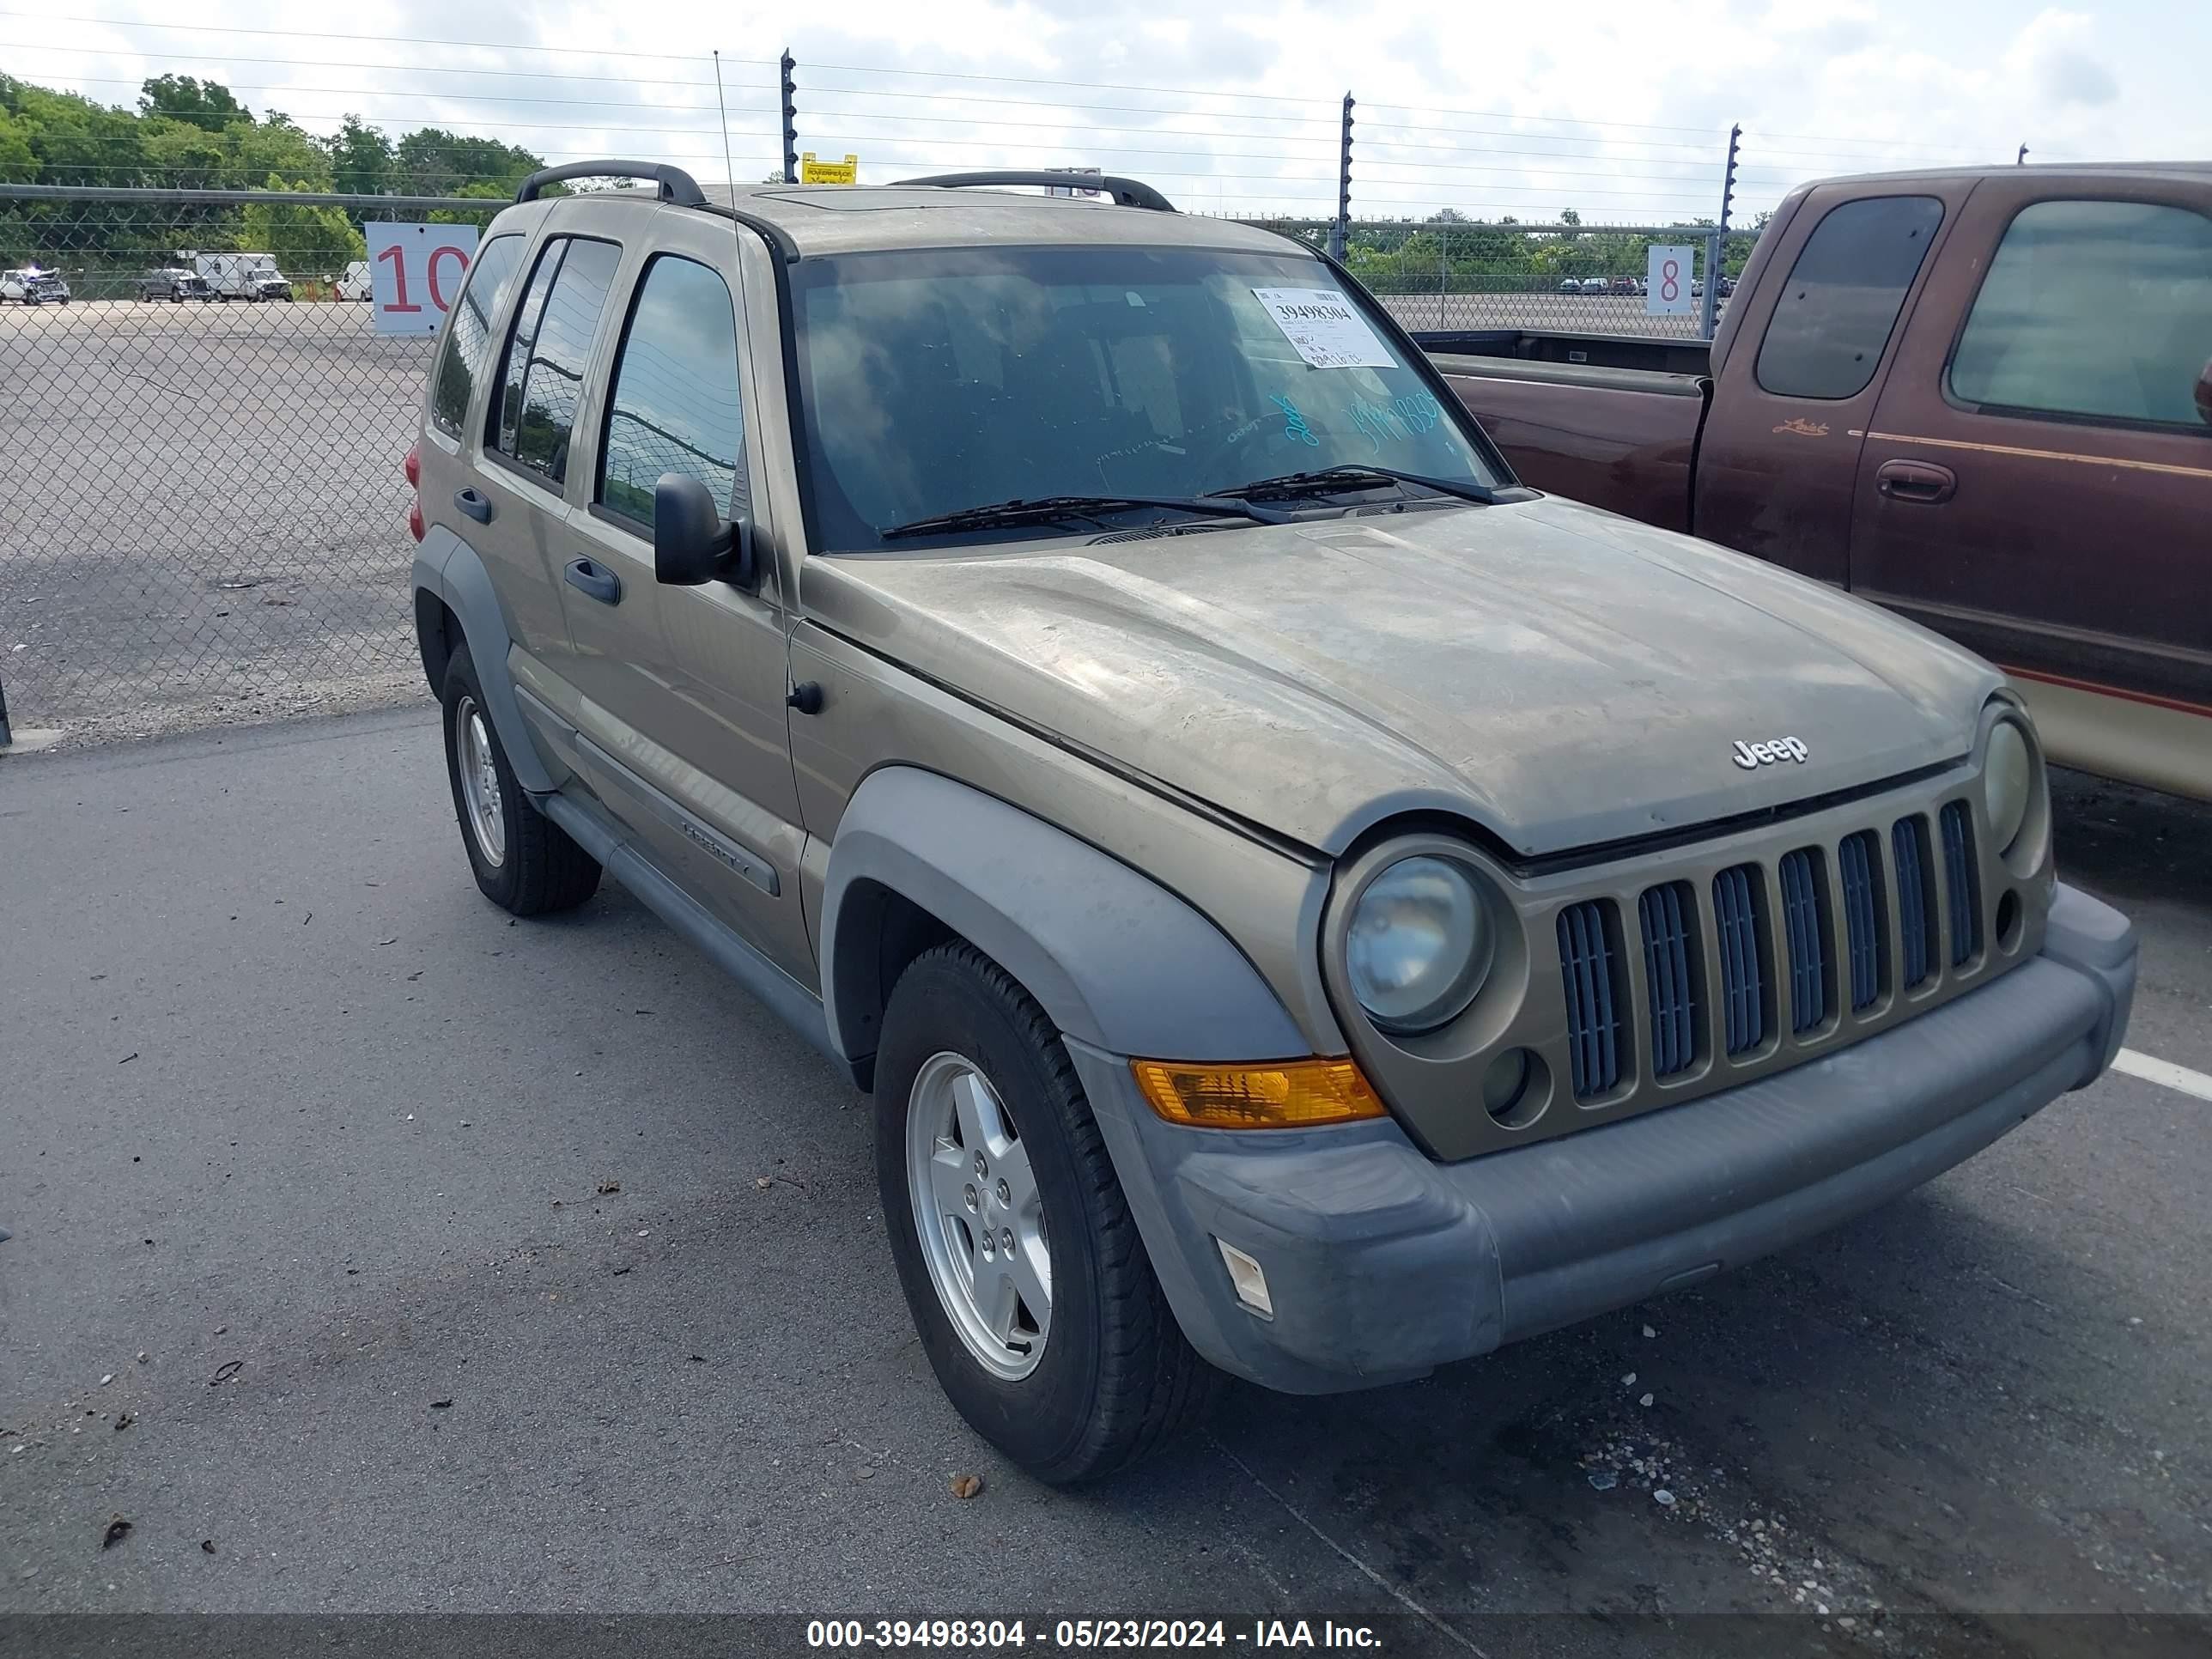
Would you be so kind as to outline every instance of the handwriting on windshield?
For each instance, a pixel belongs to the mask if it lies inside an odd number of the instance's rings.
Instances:
[[[1273,394],[1270,400],[1284,412],[1285,419],[1285,434],[1286,438],[1316,447],[1319,447],[1320,440],[1310,429],[1303,414],[1291,399],[1279,394]]]
[[[1441,404],[1433,395],[1423,390],[1395,398],[1386,404],[1365,400],[1355,401],[1351,414],[1354,427],[1367,437],[1374,452],[1380,453],[1384,439],[1396,443],[1431,430],[1443,416]]]

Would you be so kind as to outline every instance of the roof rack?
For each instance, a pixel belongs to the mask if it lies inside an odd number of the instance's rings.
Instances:
[[[896,181],[901,186],[1032,185],[1105,191],[1120,205],[1171,213],[1177,210],[1164,195],[1149,185],[1126,177],[1033,169],[966,172],[921,177]]]
[[[612,159],[574,162],[538,170],[524,179],[516,191],[515,201],[524,204],[538,198],[547,185],[580,178],[608,177],[653,180],[658,184],[659,200],[686,207],[707,206],[707,198],[693,177],[683,169],[665,164]]]

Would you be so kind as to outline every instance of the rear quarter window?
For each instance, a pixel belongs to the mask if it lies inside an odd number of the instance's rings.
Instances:
[[[1914,196],[1865,198],[1840,204],[1826,214],[1799,253],[1772,314],[1755,365],[1760,388],[1777,396],[1836,401],[1856,396],[1869,384],[1943,215],[1937,198]]]

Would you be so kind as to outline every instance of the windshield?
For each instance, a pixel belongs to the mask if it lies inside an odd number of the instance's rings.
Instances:
[[[1483,486],[1505,480],[1374,323],[1370,301],[1343,288],[1320,261],[1296,254],[1111,246],[896,251],[809,259],[795,267],[797,346],[817,546],[843,550],[915,545],[880,533],[916,520],[986,504],[1057,496],[1195,496],[1283,474],[1367,464]]]

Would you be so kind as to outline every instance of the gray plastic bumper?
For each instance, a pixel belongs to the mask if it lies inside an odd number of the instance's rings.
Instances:
[[[1987,1146],[2059,1095],[2094,1080],[2120,1047],[2134,992],[2136,947],[2126,919],[2094,899],[2060,886],[2040,957],[1944,1006],[1835,1054],[1724,1093],[1572,1135],[1449,1165],[1430,1160],[1390,1121],[1307,1132],[1195,1131],[1164,1123],[1139,1096],[1124,1057],[1069,1044],[1164,1287],[1193,1346],[1222,1368],[1286,1392],[1327,1393],[1389,1382],[1699,1280],[1838,1224],[1926,1182]],[[1274,1316],[1261,1319],[1237,1302],[1215,1240],[1247,1251],[1266,1271]]]

